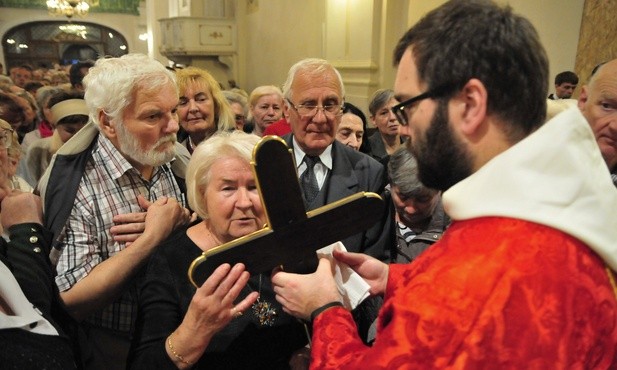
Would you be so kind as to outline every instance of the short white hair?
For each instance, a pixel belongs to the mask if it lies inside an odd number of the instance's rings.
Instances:
[[[246,161],[247,164],[251,162],[253,150],[260,138],[253,134],[248,134],[238,130],[231,131],[233,132],[222,131],[203,141],[195,148],[188,165],[186,174],[187,196],[190,208],[199,216],[204,220],[209,218],[207,211],[207,205],[204,197],[204,193],[211,179],[211,168],[216,161],[222,158],[236,157]]]
[[[338,70],[331,64],[327,60],[315,58],[308,58],[299,61],[290,68],[287,78],[283,86],[283,94],[286,100],[292,100],[292,94],[291,87],[296,76],[300,71],[311,76],[317,76],[329,71],[333,71],[337,77],[342,100],[345,96],[345,91],[342,78]]]

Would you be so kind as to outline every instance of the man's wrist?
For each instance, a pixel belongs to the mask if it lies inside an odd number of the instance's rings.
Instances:
[[[339,301],[333,301],[328,303],[327,303],[316,309],[311,313],[310,317],[310,321],[313,322],[317,316],[329,309],[335,307],[344,307],[344,305]]]

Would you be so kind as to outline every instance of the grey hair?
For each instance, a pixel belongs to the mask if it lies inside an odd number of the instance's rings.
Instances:
[[[211,179],[211,169],[215,162],[223,158],[236,157],[250,163],[254,147],[261,138],[252,134],[248,134],[238,130],[231,131],[233,132],[223,131],[219,132],[201,143],[195,148],[188,165],[186,174],[187,194],[189,205],[202,219],[208,219],[207,206],[204,195],[205,191]]]
[[[242,106],[245,117],[247,116],[248,112],[248,104],[247,100],[244,96],[239,93],[232,91],[228,90],[224,90],[223,93],[224,97],[226,98],[230,105],[233,103],[237,103],[241,105]]]
[[[121,119],[125,109],[133,102],[133,92],[139,89],[148,92],[158,91],[164,86],[170,84],[178,91],[174,74],[165,68],[161,63],[142,54],[128,54],[118,58],[102,58],[97,60],[94,66],[84,78],[83,83],[85,87],[85,99],[89,109],[91,120],[99,125],[98,113],[102,110],[112,120],[119,118]]]
[[[308,58],[299,61],[290,68],[287,78],[283,86],[283,94],[286,100],[292,100],[292,94],[291,87],[296,76],[300,72],[304,72],[310,76],[315,76],[320,75],[328,71],[333,71],[337,77],[341,94],[341,98],[344,99],[345,95],[345,90],[342,78],[338,70],[334,66],[324,59],[312,58]]]
[[[390,89],[381,89],[376,91],[372,96],[369,105],[369,110],[370,114],[374,117],[377,113],[377,111],[388,103],[394,96],[394,91]]]
[[[397,186],[401,194],[411,198],[419,196],[428,192],[434,194],[438,191],[426,187],[421,183],[418,177],[418,168],[416,159],[410,151],[404,146],[396,150],[390,157],[388,164],[388,175],[392,186]]]

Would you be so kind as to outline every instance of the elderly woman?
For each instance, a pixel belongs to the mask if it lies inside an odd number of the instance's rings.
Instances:
[[[248,105],[247,98],[239,93],[234,91],[222,91],[229,104],[234,114],[235,122],[235,128],[238,130],[243,131],[246,122],[246,118],[248,114]]]
[[[265,130],[268,126],[282,118],[283,114],[283,95],[281,91],[278,87],[270,85],[260,86],[252,91],[249,98],[249,119],[253,125],[253,133],[259,136],[263,136]]]
[[[293,353],[303,348],[307,341],[302,324],[286,314],[275,300],[268,274],[250,277],[241,264],[232,267],[226,264],[219,267],[200,288],[195,289],[188,280],[187,271],[191,262],[203,252],[262,228],[266,220],[254,176],[249,163],[254,145],[259,140],[256,136],[237,131],[232,133],[220,133],[209,139],[206,145],[198,145],[187,168],[187,187],[189,204],[202,219],[169,238],[153,255],[138,289],[139,307],[136,332],[130,358],[130,367],[135,369],[166,368],[245,369],[287,369]]]
[[[376,91],[373,95],[369,104],[370,118],[377,131],[368,138],[371,148],[371,156],[380,161],[384,160],[401,146],[403,141],[399,134],[399,124],[391,108],[400,102],[395,99],[393,90],[387,89],[382,89]]]
[[[188,135],[182,143],[192,154],[195,147],[218,131],[229,131],[235,128],[234,115],[216,80],[205,70],[193,67],[190,67],[176,71],[177,84],[179,88],[179,99],[178,110],[179,122],[184,132]]]
[[[414,260],[426,249],[439,240],[450,223],[450,219],[445,213],[441,201],[441,192],[426,187],[419,181],[417,162],[412,153],[406,147],[401,147],[391,155],[388,165],[388,174],[390,181],[389,187],[396,223],[396,244],[391,252],[392,263],[408,263]]]
[[[343,114],[336,133],[336,140],[358,151],[368,154],[370,151],[370,147],[365,138],[367,127],[366,117],[360,109],[351,103],[345,102],[343,106]]]
[[[27,151],[26,162],[26,167],[30,178],[36,183],[38,182],[50,163],[52,157],[58,150],[65,143],[80,130],[85,126],[89,118],[89,112],[84,99],[84,94],[80,92],[72,92],[60,91],[52,96],[48,101],[48,106],[51,112],[51,122],[54,129],[52,136],[38,139],[32,142]]]

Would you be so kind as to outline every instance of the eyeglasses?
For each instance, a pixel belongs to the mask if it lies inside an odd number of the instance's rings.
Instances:
[[[431,98],[439,97],[443,95],[453,87],[450,85],[445,85],[425,92],[421,94],[411,98],[398,104],[391,109],[394,114],[399,122],[403,126],[407,126],[409,123],[408,111],[411,106],[419,101]]]
[[[12,145],[12,140],[13,130],[11,129],[1,129],[0,134],[0,148],[5,149],[9,149]]]
[[[287,100],[292,108],[297,111],[300,116],[304,118],[314,117],[317,114],[318,110],[322,110],[325,116],[329,118],[333,118],[343,113],[342,112],[343,104],[326,104],[322,106],[311,103],[307,103],[303,104],[295,105],[289,100]]]

